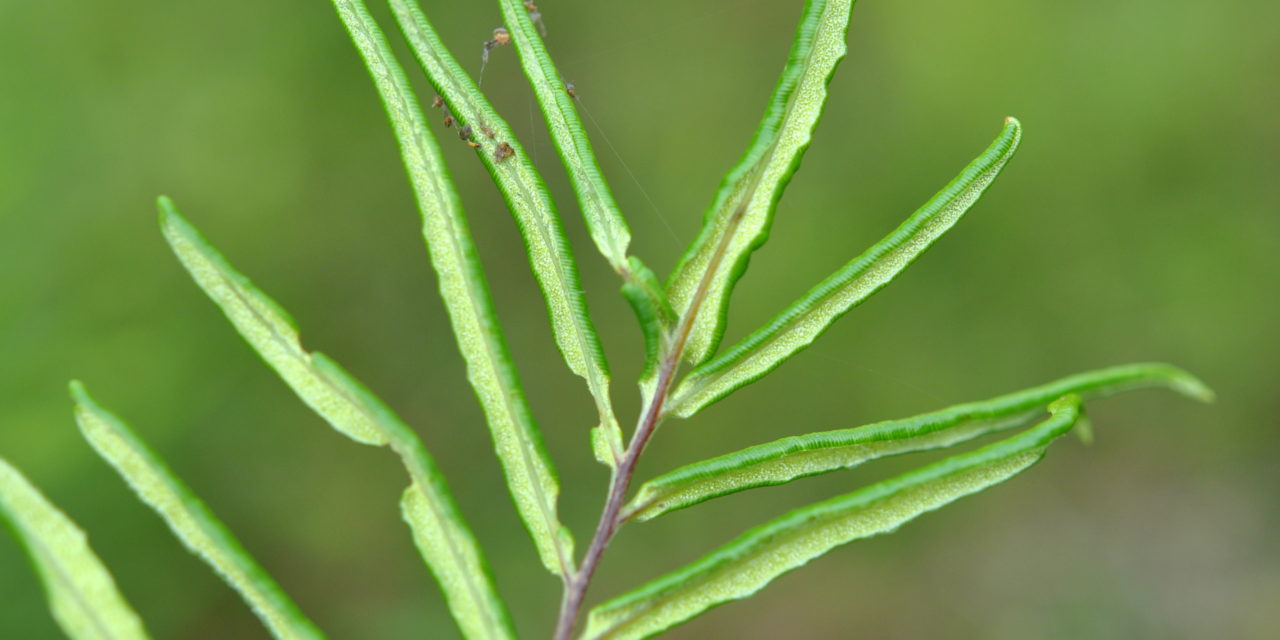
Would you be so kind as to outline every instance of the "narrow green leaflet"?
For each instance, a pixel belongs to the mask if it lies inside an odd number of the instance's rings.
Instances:
[[[516,139],[514,132],[498,114],[448,51],[418,6],[410,0],[389,0],[401,29],[429,79],[439,93],[461,131],[467,132],[476,152],[494,178],[515,218],[524,240],[532,269],[546,300],[556,342],[570,369],[585,379],[596,404],[600,423],[613,432],[618,429],[609,393],[610,374],[598,336],[588,314],[576,264],[551,198],[530,157]]]
[[[500,0],[504,23],[508,26],[524,71],[544,115],[552,139],[566,167],[579,202],[589,231],[597,247],[615,270],[624,273],[628,270],[627,251],[630,240],[630,232],[604,178],[574,104],[574,98],[547,51],[545,45],[522,0]]]
[[[61,629],[73,640],[145,640],[148,636],[140,619],[120,593],[110,573],[90,547],[85,534],[73,521],[51,503],[36,487],[5,459],[0,458],[0,514],[23,545],[43,584],[52,614]]]
[[[118,471],[144,502],[158,513],[187,547],[208,564],[233,588],[239,593],[277,639],[316,639],[325,637],[298,609],[290,599],[254,560],[216,517],[129,427],[94,401],[79,382],[71,382],[71,392],[76,403],[76,419],[84,436],[97,452]]]
[[[1000,430],[1020,427],[1042,415],[1046,406],[1056,399],[1073,393],[1088,398],[1136,388],[1165,387],[1193,398],[1209,402],[1214,394],[1194,376],[1170,365],[1151,363],[1118,366],[1073,375],[1039,386],[982,401],[966,403],[909,418],[890,420],[853,428],[789,437],[682,467],[645,483],[625,511],[626,517],[646,520],[717,497],[757,487],[777,485],[799,478],[852,467],[883,456],[947,447]]]
[[[675,311],[681,315],[696,313],[684,352],[686,360],[697,365],[713,354],[723,333],[731,289],[746,268],[751,253],[766,240],[774,209],[811,139],[827,96],[826,88],[836,66],[846,52],[845,39],[854,0],[808,0],[787,63],[751,146],[737,165],[726,176],[711,208],[707,211],[701,233],[681,259],[668,283],[667,292]]]
[[[301,399],[328,420],[338,431],[366,444],[387,444],[401,456],[414,483],[406,493],[404,513],[427,564],[437,578],[457,622],[468,638],[504,639],[514,637],[506,610],[496,595],[479,547],[456,507],[446,485],[417,435],[362,385],[324,355],[304,351],[288,314],[264,293],[254,287],[166,200],[161,200],[161,225],[176,252],[197,280],[268,363],[282,363],[276,367],[291,385]]]
[[[512,361],[505,345],[462,208],[426,122],[403,71],[393,57],[382,33],[360,0],[332,0],[335,7],[368,68],[391,121],[423,217],[424,234],[443,299],[473,387],[485,413],[495,445],[520,516],[530,532],[544,565],[555,574],[568,575],[572,572],[573,540],[557,517],[558,480],[525,399]]]
[[[1021,137],[1021,127],[1017,120],[1008,118],[1000,136],[949,184],[882,240],[824,280],[769,322],[714,359],[694,369],[678,387],[671,404],[673,414],[687,417],[743,386],[758,379],[810,344],[838,318],[888,284],[955,224],[981,196],[1015,152]]]
[[[413,531],[415,542],[442,589],[454,617],[467,639],[507,640],[516,637],[507,612],[494,589],[490,570],[472,533],[466,524],[439,469],[417,435],[377,397],[333,361],[318,352],[314,356],[317,370],[361,406],[386,435],[391,448],[400,456],[412,480],[401,500],[402,515]]]
[[[320,377],[314,367],[309,353],[303,349],[295,322],[277,303],[257,289],[248,278],[236,271],[196,228],[183,218],[171,200],[161,197],[158,203],[160,223],[164,236],[181,262],[197,283],[224,312],[235,328],[254,349],[306,403],[340,432],[360,442],[378,445],[386,444],[386,437],[361,409]]]
[[[1080,398],[1070,395],[1050,405],[1051,417],[1029,430],[970,453],[954,456],[843,496],[801,508],[754,529],[690,565],[592,609],[583,638],[616,640],[646,638],[687,620],[719,604],[752,595],[780,575],[798,567],[840,545],[877,534],[890,532],[916,517],[1007,479],[1037,462],[1052,441],[1070,429],[1079,415]]]
[[[406,510],[425,559],[440,583],[456,619],[469,638],[512,638],[506,612],[494,593],[476,543],[454,505],[442,478],[416,435],[371,394],[330,361],[302,349],[296,329],[286,312],[235,269],[166,199],[161,201],[161,225],[173,248],[203,289],[220,305],[246,340],[275,368],[305,402],[341,432],[367,444],[389,444],[403,457],[415,484],[410,491],[415,497],[412,511]],[[430,537],[418,534],[424,530],[431,531]]]

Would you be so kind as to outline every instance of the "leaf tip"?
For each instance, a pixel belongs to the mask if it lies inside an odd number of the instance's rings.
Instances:
[[[1187,396],[1207,404],[1212,403],[1216,401],[1216,392],[1206,384],[1198,378],[1184,371],[1179,371],[1179,375],[1174,379],[1174,389]]]
[[[73,379],[68,382],[68,387],[72,397],[78,402],[82,396],[87,395],[84,384],[79,379]]]
[[[69,381],[68,386],[71,397],[77,409],[93,411],[98,409],[98,405],[89,393],[85,385],[79,379],[73,379]]]

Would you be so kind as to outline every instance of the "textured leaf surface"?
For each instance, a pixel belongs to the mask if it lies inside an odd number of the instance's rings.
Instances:
[[[998,483],[1031,466],[1042,457],[1048,444],[1071,428],[1079,414],[1079,397],[1071,396],[1051,404],[1051,418],[1025,432],[969,453],[954,456],[849,494],[791,512],[751,531],[690,565],[592,609],[584,637],[592,640],[646,638],[687,620],[719,604],[752,595],[780,575],[798,567],[840,545],[877,534],[889,532],[920,515]]]
[[[593,241],[615,270],[622,272],[628,268],[627,251],[630,240],[630,232],[603,176],[565,81],[560,75],[525,7],[521,0],[500,0],[504,22],[508,27],[524,71],[546,120],[551,137],[567,170]]]
[[[360,0],[332,0],[337,11],[368,68],[387,111],[423,218],[425,237],[442,296],[473,387],[485,413],[495,445],[518,510],[533,539],[543,563],[553,573],[568,574],[572,569],[573,541],[557,517],[558,480],[526,402],[503,338],[458,197],[403,70],[393,57],[382,33]]]
[[[167,467],[130,428],[95,402],[77,381],[70,386],[76,404],[76,419],[85,437],[97,452],[118,471],[143,501],[163,518],[177,537],[194,553],[216,570],[223,579],[242,596],[275,637],[285,639],[324,638],[323,634],[310,622],[214,515]]]
[[[415,543],[441,587],[451,612],[466,638],[504,640],[515,637],[507,611],[495,592],[490,571],[477,542],[462,516],[440,471],[417,435],[377,397],[326,356],[318,353],[314,357],[317,369],[337,387],[341,389],[367,410],[374,422],[387,437],[391,448],[400,456],[412,480],[401,499],[402,516],[413,532]]]
[[[360,442],[379,445],[387,442],[386,437],[371,420],[369,414],[317,374],[308,351],[303,349],[294,320],[273,300],[257,289],[249,279],[234,269],[194,226],[184,219],[169,198],[161,198],[159,202],[160,222],[164,236],[180,260],[198,284],[224,312],[233,325],[255,351],[274,369],[304,402],[329,422],[335,429]]]
[[[74,640],[140,640],[148,637],[141,621],[120,593],[110,573],[89,546],[86,535],[74,522],[58,509],[7,460],[0,458],[0,512],[24,547],[42,581],[53,616],[64,633]]]
[[[752,488],[780,484],[804,477],[852,467],[880,457],[949,446],[1001,430],[1023,426],[1043,414],[1048,403],[1071,393],[1086,397],[1103,396],[1130,389],[1161,386],[1207,402],[1213,393],[1196,378],[1177,368],[1162,364],[1131,364],[1077,374],[1046,384],[978,402],[971,402],[908,418],[880,422],[859,427],[789,437],[682,467],[645,483],[626,511],[629,517],[645,520],[713,498]]]
[[[723,332],[731,290],[746,268],[751,253],[766,240],[774,209],[811,139],[827,97],[827,85],[839,60],[846,54],[845,38],[854,1],[850,0],[808,0],[788,60],[753,142],[738,164],[726,176],[711,208],[706,212],[701,233],[681,259],[668,283],[667,292],[675,311],[683,316],[692,310],[697,314],[687,341],[684,358],[695,365],[713,354]]]
[[[570,369],[585,379],[596,404],[600,423],[616,430],[616,420],[609,393],[610,373],[596,331],[589,318],[576,264],[551,198],[530,157],[516,139],[514,132],[500,116],[448,51],[418,6],[410,0],[389,0],[399,25],[422,67],[460,127],[470,127],[472,140],[480,145],[475,151],[495,180],[514,216],[523,238],[533,272],[546,300],[556,342]],[[514,155],[505,159],[495,153],[505,143]]]
[[[164,233],[197,280],[268,363],[283,362],[277,368],[287,380],[301,380],[292,386],[300,398],[341,431],[366,444],[388,444],[401,456],[415,484],[409,490],[415,499],[403,509],[427,564],[435,574],[457,622],[468,638],[513,638],[507,613],[496,595],[477,544],[458,511],[444,481],[416,434],[362,385],[324,355],[304,351],[287,313],[239,273],[166,199],[161,201],[161,217]]]
[[[955,224],[981,196],[1015,152],[1021,137],[1021,128],[1016,119],[1008,118],[1000,136],[950,183],[890,234],[820,283],[769,322],[717,357],[693,370],[677,389],[672,404],[674,414],[687,417],[743,386],[758,379],[810,344],[838,318],[888,284]]]

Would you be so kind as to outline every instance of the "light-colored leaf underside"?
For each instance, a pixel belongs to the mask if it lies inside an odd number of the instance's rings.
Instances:
[[[519,385],[518,378],[505,345],[459,200],[421,111],[403,71],[393,57],[382,33],[360,0],[332,0],[367,67],[387,111],[423,218],[424,235],[457,342],[467,365],[468,378],[482,406],[517,509],[530,534],[545,566],[554,573],[566,575],[572,570],[573,540],[557,516],[558,481]]]
[[[490,172],[513,214],[523,238],[532,270],[545,298],[555,340],[571,371],[585,379],[595,402],[601,425],[617,424],[609,394],[609,370],[598,336],[589,316],[576,264],[551,198],[530,157],[516,138],[515,133],[499,115],[449,52],[417,4],[409,0],[390,0],[393,11],[405,37],[431,83],[442,97],[459,127],[470,127],[472,140],[480,145],[475,151]],[[503,143],[509,144],[514,156],[501,160],[493,153]]]
[[[401,507],[402,517],[411,528],[415,543],[440,586],[453,616],[468,640],[508,640],[515,637],[509,616],[494,588],[490,571],[477,542],[462,516],[441,473],[420,439],[399,417],[376,396],[328,357],[317,353],[315,359],[317,369],[335,385],[364,407],[388,439],[390,446],[401,458],[413,482],[402,494]]]
[[[726,175],[697,239],[681,259],[666,288],[674,310],[683,316],[694,307],[704,275],[710,270],[710,278],[692,324],[684,352],[686,361],[697,365],[713,354],[723,332],[732,287],[746,268],[751,252],[766,240],[774,209],[811,139],[827,96],[827,85],[839,60],[847,53],[845,41],[853,0],[808,0],[787,63],[756,136],[742,160]]]
[[[279,305],[256,288],[248,278],[236,271],[196,228],[183,218],[169,199],[159,199],[160,222],[163,234],[177,256],[196,282],[223,311],[232,324],[249,344],[308,405],[340,432],[360,442],[377,445],[387,444],[386,437],[361,408],[323,379],[314,368],[310,354],[302,347],[297,328],[293,320]]]
[[[688,417],[739,388],[758,379],[810,344],[838,318],[888,284],[956,224],[964,214],[982,195],[1016,151],[1021,137],[1021,127],[1016,119],[1007,118],[1002,132],[990,146],[952,181],[890,234],[820,283],[769,322],[717,357],[693,370],[677,389],[672,404],[674,415]]]
[[[1151,363],[1118,366],[1077,374],[1039,386],[981,401],[966,403],[909,418],[890,420],[853,428],[788,437],[675,469],[644,484],[625,513],[643,521],[714,498],[753,488],[781,484],[800,478],[852,467],[880,457],[952,446],[987,434],[1024,425],[1043,414],[1049,402],[1072,393],[1088,398],[1108,395],[1133,388],[1164,387],[1207,402],[1213,395],[1200,381],[1184,371],[1168,365]]]
[[[0,458],[0,516],[4,516],[26,550],[43,584],[52,614],[61,629],[74,640],[145,640],[148,636],[140,619],[120,593],[110,573],[90,547],[85,534],[74,522],[58,509],[7,460]]]
[[[627,251],[631,236],[628,228],[605,180],[565,82],[561,77],[525,7],[521,0],[500,0],[504,21],[508,27],[525,74],[544,115],[552,139],[567,170],[585,219],[588,230],[597,247],[614,269],[621,272],[627,269]]]
[[[123,422],[96,404],[79,383],[73,381],[71,389],[76,402],[76,419],[85,437],[95,450],[118,471],[141,499],[164,519],[174,533],[190,550],[213,568],[233,588],[240,594],[275,637],[283,639],[316,639],[325,637],[301,612],[214,515]]]
[[[161,200],[161,222],[166,236],[195,278],[268,362],[278,359],[284,362],[277,370],[303,380],[303,384],[290,384],[301,399],[327,419],[337,430],[367,444],[387,444],[401,456],[414,483],[409,491],[415,498],[402,509],[428,565],[438,579],[450,609],[467,638],[500,640],[513,637],[506,611],[494,591],[476,541],[462,519],[443,480],[417,435],[360,383],[322,354],[305,352],[287,313],[239,272],[166,200]]]
[[[957,455],[866,488],[792,512],[751,531],[692,564],[593,609],[583,638],[593,640],[646,638],[689,619],[719,604],[750,596],[782,574],[796,568],[844,543],[894,530],[918,516],[1007,479],[1038,461],[1051,441],[1067,431],[1079,416],[1079,398],[1070,396],[1052,404],[1050,419],[1020,434],[967,454]]]

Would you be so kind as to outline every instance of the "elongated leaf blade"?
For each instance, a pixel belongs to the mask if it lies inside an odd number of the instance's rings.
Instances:
[[[384,36],[360,0],[332,0],[337,11],[368,68],[387,111],[423,217],[424,235],[460,350],[467,365],[468,378],[482,406],[517,509],[530,534],[545,566],[554,573],[567,575],[572,572],[573,540],[557,517],[558,480],[521,389],[496,316],[461,205],[434,140],[403,71],[391,53]]]
[[[73,640],[145,640],[148,636],[140,619],[118,590],[110,573],[90,547],[85,534],[74,522],[50,502],[34,485],[5,459],[0,458],[0,512],[24,547],[43,584],[52,614],[61,629]]]
[[[416,545],[440,586],[455,620],[468,640],[506,640],[516,637],[508,613],[495,591],[490,570],[477,542],[456,504],[444,478],[420,439],[390,408],[331,359],[318,353],[314,355],[316,369],[327,379],[363,406],[388,439],[390,446],[402,459],[413,482],[401,496],[402,517],[411,528]]]
[[[696,313],[684,352],[686,360],[697,365],[714,353],[723,333],[731,290],[746,268],[751,252],[766,241],[774,210],[811,139],[827,97],[826,88],[836,66],[846,53],[845,39],[854,0],[808,0],[788,60],[753,142],[738,164],[726,176],[711,208],[707,211],[701,233],[681,259],[668,283],[667,293],[677,314]]]
[[[1162,386],[1204,402],[1212,399],[1212,392],[1193,375],[1166,364],[1146,363],[1117,366],[1073,375],[1042,385],[981,401],[965,403],[908,418],[880,422],[858,427],[789,437],[682,467],[645,483],[626,510],[627,516],[644,521],[706,500],[753,488],[782,484],[795,479],[853,467],[880,457],[951,446],[997,431],[1020,427],[1042,415],[1048,404],[1065,395],[1076,394],[1086,398],[1109,395],[1131,389]]]
[[[305,352],[288,314],[264,293],[253,287],[190,223],[183,219],[170,201],[161,200],[161,226],[179,256],[198,281],[269,364],[280,360],[282,376],[303,381],[291,385],[299,397],[344,434],[361,434],[356,440],[369,444],[387,444],[401,456],[414,484],[407,493],[414,495],[412,503],[406,501],[404,511],[427,564],[437,578],[455,619],[468,638],[504,639],[514,637],[507,612],[495,592],[480,549],[452,499],[442,476],[416,434],[359,382],[322,354]]]
[[[357,441],[377,445],[387,444],[386,437],[363,409],[323,379],[314,368],[310,354],[302,347],[295,322],[283,308],[260,290],[245,276],[233,268],[221,253],[192,225],[181,215],[171,200],[161,197],[158,203],[160,223],[164,236],[181,262],[196,282],[223,311],[232,324],[249,344],[306,403],[340,432]]]
[[[76,419],[84,436],[101,457],[114,467],[143,501],[163,518],[177,537],[195,554],[212,567],[246,602],[277,639],[316,639],[324,637],[216,517],[129,427],[94,401],[79,382],[72,382],[71,391],[76,403]]]
[[[982,195],[1017,150],[1022,128],[1016,119],[1008,118],[1000,136],[950,183],[890,234],[820,283],[769,322],[717,357],[693,370],[678,387],[671,405],[674,415],[687,417],[743,386],[758,379],[810,344],[838,318],[888,284],[953,226]]]
[[[593,241],[615,270],[622,272],[627,268],[627,251],[630,240],[630,231],[603,176],[565,80],[560,75],[548,52],[540,34],[521,0],[500,0],[504,23],[508,26],[523,69],[544,116],[554,144],[567,170]]]
[[[573,373],[584,378],[596,403],[600,424],[616,430],[616,419],[609,394],[610,374],[598,336],[589,316],[575,260],[550,196],[530,157],[520,144],[510,126],[503,120],[449,52],[415,2],[408,0],[389,0],[402,31],[426,74],[461,127],[470,127],[472,141],[479,144],[475,152],[489,170],[510,208],[522,235],[533,272],[546,301],[556,343]],[[504,158],[504,143],[512,154]]]
[[[777,577],[841,545],[862,538],[894,530],[918,516],[1010,478],[1038,461],[1052,441],[1070,429],[1079,415],[1079,397],[1069,396],[1053,403],[1049,419],[1020,434],[969,453],[957,455],[860,490],[792,512],[748,532],[696,562],[597,607],[590,614],[584,638],[617,640],[649,637],[727,601],[749,597]]]

